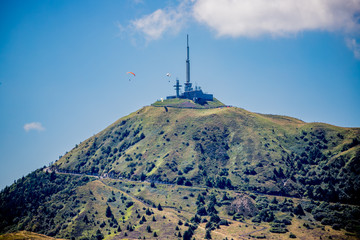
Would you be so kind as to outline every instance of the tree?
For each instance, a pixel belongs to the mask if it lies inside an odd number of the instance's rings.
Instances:
[[[205,235],[205,239],[212,239],[211,235],[210,230],[207,230]]]
[[[203,206],[199,207],[197,210],[197,214],[201,216],[206,216],[207,214],[206,208]]]
[[[211,202],[215,204],[217,204],[217,200],[215,194],[213,193],[209,196],[210,202]]]
[[[186,178],[182,176],[177,178],[177,183],[176,181],[177,185],[183,185],[185,180],[186,180]]]
[[[294,214],[301,216],[304,216],[305,214],[305,213],[301,205],[302,204],[298,204],[294,209]]]
[[[147,232],[151,233],[152,231],[150,226],[149,224],[146,228]]]
[[[205,199],[203,195],[199,194],[198,195],[196,204],[198,205],[202,204],[205,204]]]
[[[158,237],[157,233],[155,231],[153,234],[153,237]]]
[[[150,184],[151,188],[156,188],[155,183],[153,182],[151,182],[151,186]]]
[[[105,238],[104,237],[100,230],[98,229],[96,233],[96,236],[95,236],[97,240],[101,240]]]
[[[210,187],[214,187],[213,186],[212,178],[207,178],[206,180],[206,184],[205,182],[206,186]]]
[[[210,218],[210,222],[215,223],[219,223],[221,221],[220,217],[216,214],[212,214]]]
[[[192,235],[191,231],[187,230],[188,231],[185,231],[183,236],[183,240],[191,240]]]
[[[229,199],[226,192],[224,192],[222,199],[224,201],[229,200]]]
[[[108,217],[109,218],[113,216],[113,214],[110,207],[108,206],[107,205],[106,213],[106,217]]]
[[[219,212],[215,209],[215,204],[217,204],[213,202],[209,202],[207,210],[206,210],[208,214],[215,213],[215,214]]]
[[[190,180],[186,180],[185,182],[185,186],[192,186],[192,184]]]
[[[195,216],[191,218],[191,222],[196,223],[200,223],[201,221],[201,219],[196,213]]]
[[[89,222],[87,215],[85,215],[85,218],[84,216],[83,220],[87,225]]]
[[[50,180],[53,181],[57,178],[56,177],[55,171],[52,171],[50,175]]]
[[[159,211],[162,211],[163,209],[161,205],[160,204],[159,202],[157,209],[158,208]]]
[[[149,215],[149,217],[152,213],[148,207],[145,213],[147,214],[145,215]]]

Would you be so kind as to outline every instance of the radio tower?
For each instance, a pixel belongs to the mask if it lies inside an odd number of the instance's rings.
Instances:
[[[180,96],[180,92],[181,84],[180,86],[179,81],[177,78],[176,83],[176,85],[174,85],[176,92],[176,98],[179,98]]]
[[[190,82],[190,68],[189,51],[189,45],[188,34],[187,37],[187,52],[186,69],[186,81],[184,85],[186,86],[184,88],[185,92],[193,90],[192,89],[192,84]]]

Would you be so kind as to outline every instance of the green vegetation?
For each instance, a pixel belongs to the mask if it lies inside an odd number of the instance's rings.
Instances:
[[[306,123],[290,117],[258,114],[234,107],[225,107],[219,102],[196,106],[188,100],[172,99],[145,107],[119,120],[104,130],[81,143],[46,169],[40,169],[18,180],[0,193],[0,233],[7,233],[25,230],[53,237],[71,239],[110,239],[114,237],[134,239],[168,238],[199,239],[237,239],[239,235],[261,238],[303,238],[307,236],[345,236],[355,239],[360,235],[360,171],[360,128],[342,128],[320,123]]]
[[[192,101],[193,100],[176,98],[174,99],[169,99],[161,101],[158,101],[152,104],[152,106],[157,107],[166,107],[185,108],[195,108],[199,109],[212,108],[225,107],[225,105],[221,102],[215,98],[214,101],[209,101],[206,103],[201,105]]]

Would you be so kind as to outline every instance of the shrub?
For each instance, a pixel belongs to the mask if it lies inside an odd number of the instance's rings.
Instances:
[[[126,208],[127,208],[131,207],[134,203],[135,202],[130,201],[126,202],[126,206],[125,204]]]
[[[185,182],[185,186],[193,186],[193,185],[190,180],[186,180]]]
[[[334,219],[328,218],[324,218],[321,220],[321,224],[326,225],[330,225],[334,223],[333,220]]]
[[[229,222],[227,220],[223,219],[222,219],[219,224],[222,225],[228,226],[229,224]]]
[[[271,227],[269,231],[273,233],[286,233],[288,230],[285,228],[281,228]]]
[[[340,230],[341,229],[341,225],[336,223],[332,225],[332,228],[335,230]]]
[[[292,233],[290,233],[289,238],[296,238],[296,235]]]

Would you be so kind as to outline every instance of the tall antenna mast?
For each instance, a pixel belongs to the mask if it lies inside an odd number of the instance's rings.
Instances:
[[[191,88],[192,83],[191,85],[190,81],[190,68],[189,51],[189,39],[187,34],[187,51],[186,68],[186,81],[184,85],[185,85],[185,91],[189,91],[193,90]]]

